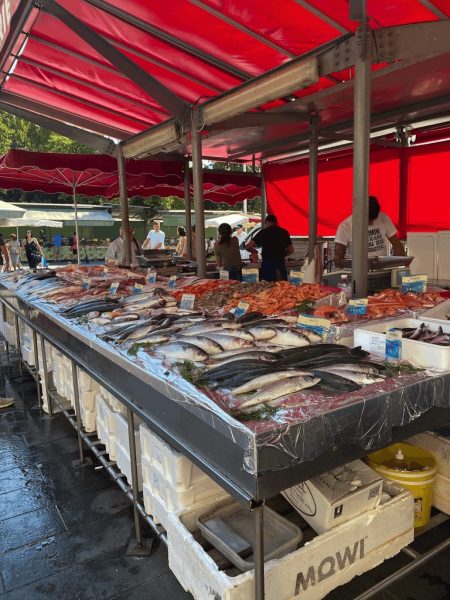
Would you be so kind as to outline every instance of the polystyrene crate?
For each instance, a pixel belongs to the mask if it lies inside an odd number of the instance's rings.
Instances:
[[[398,553],[404,547],[414,540],[413,522],[414,518],[412,495],[398,489],[396,496],[376,509],[363,513],[333,529],[318,536],[288,555],[265,563],[266,600],[320,600],[334,589]],[[254,570],[231,577],[219,569],[215,562],[194,539],[187,524],[201,514],[196,511],[192,514],[169,514],[167,530],[169,566],[185,590],[190,591],[196,600],[211,600],[216,597],[225,600],[251,600],[254,596]]]
[[[444,437],[432,432],[423,432],[408,439],[407,442],[420,447],[431,453],[435,459],[438,467],[438,473],[448,479],[450,479],[450,437]]]
[[[126,411],[126,406],[111,394],[108,393],[108,399],[112,408],[115,412],[119,413],[124,416],[126,416],[127,410]]]
[[[205,474],[185,456],[174,449],[146,426],[143,422],[140,426],[140,436],[142,455],[152,464],[158,466],[163,473],[166,479],[174,486],[181,489],[187,489],[193,484],[208,479],[207,475]]]
[[[120,470],[126,477],[129,485],[132,486],[131,468],[131,464],[130,455],[128,449],[123,446],[119,443],[116,443],[116,459],[117,465]],[[142,490],[143,486],[141,464],[137,459],[138,490]]]
[[[89,411],[96,411],[96,394],[94,390],[87,391],[80,388],[79,393],[80,399],[80,403],[84,410]]]
[[[450,479],[438,473],[435,480],[433,484],[433,488],[432,503],[437,509],[449,515],[450,515]]]
[[[30,366],[34,366],[35,362],[35,358],[33,349],[27,346],[22,346],[21,349],[22,359]]]
[[[123,448],[129,450],[129,444],[128,423],[126,418],[121,414],[117,412],[114,412],[115,426],[115,432],[117,443],[123,446]],[[136,453],[140,460],[141,452],[141,448],[140,439],[138,433],[138,429],[135,430],[135,435]],[[137,419],[139,418],[135,417],[135,423],[138,427]]]
[[[217,502],[226,496],[226,492],[217,484],[208,478],[193,484],[187,489],[178,488],[174,486],[165,478],[164,474],[156,464],[152,464],[143,456],[141,460],[142,464],[143,479],[149,486],[153,494],[161,497],[165,504],[168,512],[183,510],[187,510],[197,504],[205,502],[210,499]]]
[[[7,322],[5,322],[4,327],[4,337],[6,342],[11,346],[15,347],[16,345],[16,335],[15,326]]]
[[[96,411],[82,410],[81,413],[81,418],[83,425],[84,429],[89,433],[96,431]]]

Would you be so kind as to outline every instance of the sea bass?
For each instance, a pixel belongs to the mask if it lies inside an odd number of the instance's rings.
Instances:
[[[218,354],[223,352],[223,348],[221,344],[214,340],[210,338],[202,336],[186,336],[182,335],[177,338],[180,342],[190,343],[202,349],[210,355]]]
[[[287,378],[281,382],[277,382],[270,384],[253,394],[242,403],[239,408],[242,409],[259,404],[274,400],[277,398],[298,392],[304,389],[312,387],[321,380],[317,377],[298,376]]]
[[[310,344],[309,340],[301,331],[293,329],[287,328],[276,328],[276,335],[270,339],[272,344],[280,345],[285,346],[293,346],[297,347],[306,346]]]
[[[206,331],[201,335],[215,341],[221,345],[225,351],[239,349],[252,346],[251,341],[247,340],[234,336],[226,334],[221,334],[209,332]],[[186,329],[183,334],[186,335]]]
[[[194,362],[203,362],[208,359],[208,354],[203,350],[194,344],[182,342],[172,342],[158,346],[155,350],[156,353],[161,354],[168,358],[183,360],[188,360]]]
[[[310,372],[302,371],[290,370],[292,371],[280,371],[256,377],[250,381],[232,390],[233,395],[237,395],[257,390],[265,387],[272,383],[281,381],[288,378],[302,376],[309,376]]]

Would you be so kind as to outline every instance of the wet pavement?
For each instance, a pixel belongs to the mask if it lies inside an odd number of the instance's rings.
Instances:
[[[0,395],[13,396],[16,401],[12,407],[0,410],[0,600],[188,600],[193,598],[183,590],[169,570],[166,547],[156,539],[151,556],[144,559],[125,556],[133,532],[133,517],[129,501],[95,466],[77,468],[71,464],[78,456],[77,438],[73,429],[63,416],[42,417],[36,405],[36,385],[31,379],[8,379],[6,367],[0,367]],[[440,555],[405,578],[373,597],[377,600],[450,600],[450,585],[449,552]],[[389,574],[411,560],[401,554],[330,594],[327,600],[351,600]],[[450,535],[450,520],[420,538],[412,546],[419,552],[424,552]]]

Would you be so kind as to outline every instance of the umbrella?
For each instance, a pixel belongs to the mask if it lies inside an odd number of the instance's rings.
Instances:
[[[0,219],[12,219],[19,218],[23,216],[25,212],[25,210],[11,203],[5,202],[0,200]]]
[[[228,223],[232,227],[233,227],[239,224],[245,224],[251,221],[254,222],[260,222],[260,217],[254,217],[244,213],[233,213],[229,214],[210,218],[205,221],[205,227],[219,227],[223,223]]]

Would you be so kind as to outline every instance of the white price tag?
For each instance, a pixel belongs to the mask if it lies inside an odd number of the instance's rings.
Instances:
[[[195,302],[196,296],[195,294],[183,294],[181,298],[180,304],[180,308],[184,310],[192,310],[194,306]]]

